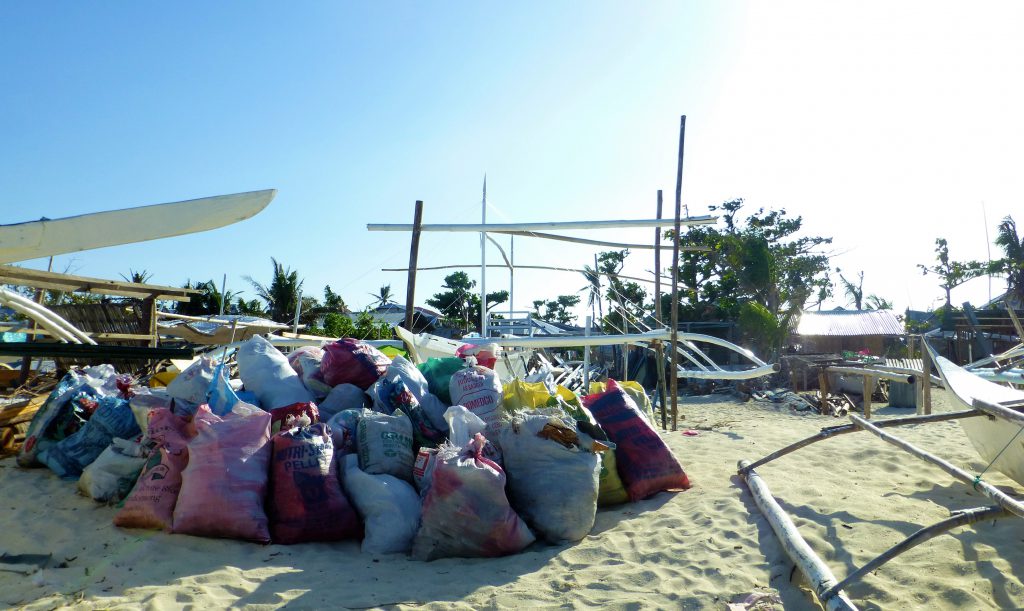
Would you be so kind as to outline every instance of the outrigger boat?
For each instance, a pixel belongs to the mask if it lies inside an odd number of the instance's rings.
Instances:
[[[1024,503],[982,478],[987,469],[998,470],[1024,485],[1024,392],[982,379],[939,356],[924,342],[929,354],[954,402],[965,409],[947,413],[902,417],[871,421],[854,414],[850,415],[851,424],[823,428],[818,434],[798,441],[756,461],[741,460],[738,464],[738,474],[748,487],[757,506],[769,523],[789,557],[807,578],[817,597],[827,609],[856,610],[845,590],[849,585],[858,581],[903,552],[952,529],[979,522],[1011,516],[1024,517]],[[792,520],[772,495],[771,491],[755,469],[760,466],[807,446],[839,435],[865,430],[892,445],[942,469],[992,501],[992,505],[952,512],[951,517],[921,529],[840,580],[830,570],[801,536]],[[893,427],[959,419],[965,433],[987,465],[981,473],[973,474],[884,430]]]

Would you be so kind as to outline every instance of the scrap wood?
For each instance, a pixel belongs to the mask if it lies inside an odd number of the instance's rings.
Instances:
[[[48,395],[44,394],[5,405],[0,405],[0,427],[6,427],[20,423],[30,421],[38,411],[46,402]]]

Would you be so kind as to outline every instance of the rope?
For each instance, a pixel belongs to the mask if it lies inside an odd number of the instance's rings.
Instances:
[[[1005,451],[1024,431],[1024,426],[1022,426],[993,459],[973,480],[973,486],[976,490],[984,474],[1001,456]]]

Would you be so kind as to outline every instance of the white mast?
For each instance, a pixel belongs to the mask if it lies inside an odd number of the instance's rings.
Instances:
[[[486,302],[486,231],[480,231],[481,261],[481,280],[480,284],[481,318],[481,337],[488,337],[487,325]],[[486,173],[483,184],[482,209],[482,216],[481,225],[486,225]]]

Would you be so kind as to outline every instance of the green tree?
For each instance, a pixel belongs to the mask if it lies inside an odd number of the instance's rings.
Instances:
[[[198,295],[193,295],[189,302],[176,302],[175,312],[179,314],[198,316],[220,313],[222,299],[225,303],[225,314],[231,301],[240,294],[228,290],[223,296],[213,280],[193,283],[189,280],[182,287],[186,289],[193,289],[201,291]]]
[[[330,312],[348,312],[349,309],[340,295],[334,293],[328,284],[324,289],[324,297],[323,308]]]
[[[850,298],[858,311],[862,310],[863,296],[863,287],[864,271],[859,272],[858,281],[856,285],[849,281],[846,277],[842,275],[840,268],[836,268],[836,272],[838,273],[846,295]]]
[[[432,298],[426,300],[427,304],[440,310],[445,317],[455,321],[464,328],[468,328],[472,326],[471,320],[474,312],[473,305],[475,296],[471,290],[476,286],[476,281],[470,280],[465,272],[459,271],[448,275],[444,278],[443,291],[435,294]]]
[[[394,296],[390,285],[384,285],[380,287],[378,294],[370,293],[371,297],[374,297],[374,301],[370,305],[380,307],[393,303],[397,303],[394,300]]]
[[[773,325],[760,325],[765,329],[761,336],[781,345],[781,340],[770,329],[786,329],[812,298],[825,299],[831,292],[829,256],[820,249],[831,242],[831,238],[812,236],[797,237],[802,228],[802,217],[789,218],[784,209],[778,211],[761,209],[746,217],[740,215],[744,200],[736,199],[710,208],[723,211],[724,229],[708,226],[692,228],[680,238],[680,246],[703,247],[705,251],[681,250],[679,272],[681,285],[680,320],[739,320],[745,303],[756,303],[764,308],[746,317],[762,317],[765,310],[776,320]],[[672,299],[668,298],[663,312],[668,312]],[[674,231],[666,234],[672,240]]]
[[[587,302],[586,307],[590,309],[592,320],[600,322],[603,318],[602,298],[601,297],[602,291],[601,272],[593,268],[585,264],[581,273],[588,283],[578,291],[580,292],[587,291]]]
[[[879,310],[893,310],[893,302],[871,293],[866,299],[868,305],[868,309]]]
[[[941,281],[940,286],[945,292],[945,311],[944,320],[953,309],[951,301],[951,290],[976,277],[983,275],[989,271],[989,266],[984,263],[974,261],[958,262],[950,259],[947,240],[943,238],[936,238],[935,243],[936,263],[929,267],[918,263],[923,275],[933,274],[939,277]]]
[[[1005,275],[1007,282],[1008,301],[1016,308],[1024,306],[1024,237],[1018,235],[1014,220],[1008,216],[1000,222],[995,243],[1003,249],[1005,257],[993,263],[991,271]]]
[[[628,333],[640,330],[639,323],[646,318],[650,310],[645,304],[647,295],[643,288],[636,282],[622,280],[619,275],[629,254],[628,250],[602,252],[598,256],[598,271],[608,277],[608,288],[605,294],[609,302],[608,314],[601,319],[602,326],[606,331],[618,333]]]
[[[262,305],[258,299],[246,300],[240,297],[238,297],[234,306],[234,310],[240,315],[262,317],[266,316],[266,312]]]
[[[575,318],[570,309],[576,306],[580,303],[581,299],[579,295],[561,295],[552,300],[536,300],[533,302],[535,317],[541,320],[563,324],[570,324]],[[545,311],[541,313],[540,308],[545,307]]]
[[[301,292],[303,281],[299,279],[297,271],[286,268],[272,257],[272,278],[269,285],[264,285],[256,281],[248,275],[244,278],[250,282],[258,297],[266,303],[268,316],[276,322],[287,323],[293,321]]]

